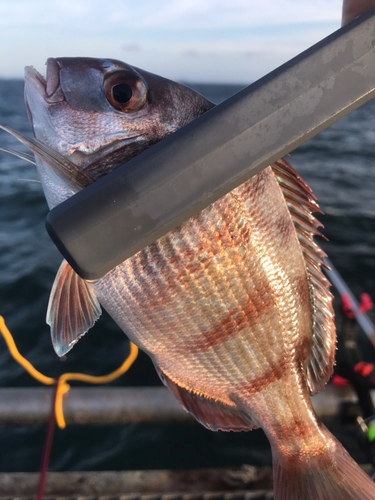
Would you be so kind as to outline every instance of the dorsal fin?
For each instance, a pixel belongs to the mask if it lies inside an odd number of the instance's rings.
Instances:
[[[101,314],[101,307],[95,295],[87,283],[75,273],[69,264],[64,259],[57,273],[51,292],[47,311],[46,320],[51,328],[51,336],[54,349],[59,356],[66,354],[73,346],[94,324]]]
[[[320,391],[332,375],[336,348],[336,337],[332,304],[332,295],[329,290],[330,284],[326,277],[321,273],[321,266],[327,267],[323,260],[326,256],[313,239],[314,235],[321,235],[317,228],[322,225],[312,214],[316,212],[322,213],[317,205],[317,201],[310,188],[286,161],[282,159],[271,165],[276,178],[279,184],[294,224],[304,258],[310,286],[313,311],[313,328],[311,349],[309,362],[306,370],[308,386],[312,395]]]
[[[231,407],[225,404],[194,393],[173,382],[155,363],[155,367],[163,383],[170,389],[177,400],[185,410],[193,415],[199,423],[208,429],[214,431],[247,431],[259,428],[252,422],[251,418],[236,406]]]

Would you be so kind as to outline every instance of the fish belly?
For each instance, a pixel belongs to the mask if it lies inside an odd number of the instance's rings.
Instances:
[[[100,302],[131,340],[150,355],[154,362],[171,381],[193,393],[233,406],[244,396],[248,399],[272,386],[279,387],[286,375],[299,372],[297,378],[290,378],[297,390],[301,373],[309,358],[312,326],[312,311],[309,284],[302,253],[286,203],[272,171],[269,167],[204,210],[198,215],[124,262],[92,285]]]

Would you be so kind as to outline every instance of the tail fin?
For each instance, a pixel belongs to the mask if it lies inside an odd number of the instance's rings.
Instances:
[[[274,459],[273,470],[275,495],[273,500],[375,500],[375,484],[354,461],[342,446],[323,425],[321,431],[326,445],[314,454],[305,453],[301,450],[290,454],[286,457],[275,449],[273,455]]]

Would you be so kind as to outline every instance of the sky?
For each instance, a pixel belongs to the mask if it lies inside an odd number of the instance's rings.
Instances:
[[[248,83],[252,82],[339,28],[341,19],[341,0],[130,0],[0,0],[0,78],[22,78],[25,65],[31,65],[44,75],[45,60],[49,57],[67,57],[84,56],[119,59],[137,67],[181,82],[230,83]]]

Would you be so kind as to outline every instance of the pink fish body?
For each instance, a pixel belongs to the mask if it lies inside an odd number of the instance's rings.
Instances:
[[[100,280],[88,283],[79,278],[64,261],[52,289],[48,315],[55,347],[59,354],[67,352],[83,333],[89,329],[100,314],[100,303],[135,344],[149,354],[163,380],[186,410],[190,411],[203,425],[212,430],[248,430],[259,427],[263,428],[272,446],[274,468],[275,500],[375,499],[375,485],[350,457],[340,444],[317,419],[309,397],[322,389],[332,373],[336,341],[329,283],[319,269],[325,255],[313,240],[319,224],[311,213],[319,209],[310,189],[285,160],[280,160],[145,249],[115,268]],[[27,69],[26,100],[36,137],[66,156],[94,180],[210,108],[212,104],[189,89],[116,61],[108,60],[62,58],[48,61],[47,82],[33,70]],[[74,193],[68,182],[56,178],[48,165],[36,160],[51,207]],[[129,92],[129,105],[138,98],[133,107],[111,111],[112,100]],[[109,89],[108,80],[120,72],[122,76]],[[100,139],[105,136],[107,153],[100,149]],[[113,141],[109,140],[108,124],[112,124]],[[94,133],[84,132],[88,120]]]
[[[125,262],[92,285],[96,295],[115,320],[152,358],[164,376],[185,390],[235,408],[243,398],[254,397],[271,385],[279,390],[278,381],[287,376],[288,368],[295,364],[306,365],[310,354],[312,323],[310,290],[304,261],[296,232],[280,188],[270,167],[254,178],[233,191],[176,230],[170,233]],[[252,410],[252,416],[259,426],[262,419],[262,412],[255,418],[257,403]],[[330,342],[330,364],[333,359],[333,350]],[[332,311],[328,302],[329,317],[332,321]],[[334,329],[331,322],[327,328]]]

